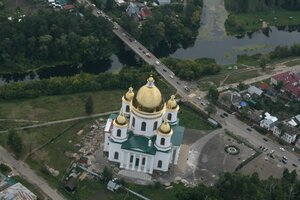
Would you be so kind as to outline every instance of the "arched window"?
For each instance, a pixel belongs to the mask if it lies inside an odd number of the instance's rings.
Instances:
[[[158,125],[157,121],[155,121],[153,126],[153,130],[156,130],[157,128],[157,123]]]
[[[121,130],[119,129],[117,129],[117,137],[120,137],[121,135]]]
[[[165,145],[165,138],[161,138],[160,145]]]
[[[167,119],[170,121],[172,117],[172,114],[170,113],[168,113]]]
[[[116,152],[114,154],[114,159],[118,160],[119,154],[120,153]]]
[[[141,127],[141,131],[145,131],[146,129],[146,122],[142,122]]]
[[[129,108],[130,108],[128,104],[126,107],[126,112],[129,112]]]
[[[158,168],[162,168],[162,160],[159,160],[157,166]]]
[[[135,118],[133,116],[132,121],[132,127],[136,126],[135,125]]]

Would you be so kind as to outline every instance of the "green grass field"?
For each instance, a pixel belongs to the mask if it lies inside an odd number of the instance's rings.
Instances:
[[[91,95],[93,99],[94,105],[94,113],[100,113],[109,111],[118,110],[121,106],[121,99],[126,91],[118,90],[113,90],[111,91],[106,91],[90,92],[74,94],[66,95],[50,96],[46,96],[33,99],[27,99],[8,101],[0,101],[0,118],[13,119],[22,119],[44,121],[49,121],[69,118],[86,115],[84,106],[86,98]]]
[[[262,25],[262,20],[267,22],[270,26],[282,26],[295,25],[299,25],[300,23],[300,12],[298,11],[289,11],[282,9],[277,9],[273,11],[272,10],[268,11],[261,12],[245,13],[231,13],[232,16],[235,20],[237,24],[241,24],[244,28],[246,33],[247,32],[252,32],[261,29]],[[235,34],[232,30],[228,30],[228,27],[226,27],[226,31],[230,34]]]
[[[228,84],[236,83],[252,78],[259,76],[259,74],[257,70],[252,70],[254,71],[248,71],[232,75],[229,76],[224,83],[225,85]]]
[[[180,125],[185,127],[186,128],[204,130],[213,130],[213,129],[204,118],[195,111],[188,107],[183,104],[181,104],[180,109],[178,116],[180,120],[179,123]]]

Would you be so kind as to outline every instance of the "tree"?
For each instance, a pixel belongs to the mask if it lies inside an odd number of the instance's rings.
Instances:
[[[111,11],[113,9],[114,1],[115,0],[107,0],[106,3],[105,8],[107,9],[105,10]]]
[[[208,114],[208,115],[216,113],[217,110],[215,106],[211,104],[209,104],[205,109],[205,110]]]
[[[208,98],[215,102],[216,101],[218,100],[219,94],[217,87],[214,85],[213,85],[209,88],[208,92],[207,97],[208,95]]]
[[[238,89],[238,90],[242,91],[248,88],[247,87],[243,82],[240,82],[237,87]]]
[[[92,96],[89,96],[86,101],[85,104],[85,111],[88,115],[89,114],[93,113],[93,101]]]
[[[23,145],[21,137],[20,137],[14,129],[10,129],[12,130],[9,130],[8,136],[7,143],[12,149],[15,153],[17,157],[19,157],[23,149]]]
[[[265,71],[267,62],[269,61],[268,57],[267,57],[264,55],[260,57],[259,62],[259,66],[263,69],[261,70]]]
[[[111,168],[109,168],[105,166],[103,172],[103,176],[105,179],[106,180],[111,180],[112,178],[112,172]]]

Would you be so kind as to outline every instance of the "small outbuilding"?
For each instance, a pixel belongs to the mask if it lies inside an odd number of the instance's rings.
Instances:
[[[110,180],[107,185],[107,189],[113,192],[116,192],[120,187],[120,185],[115,182],[111,180]]]

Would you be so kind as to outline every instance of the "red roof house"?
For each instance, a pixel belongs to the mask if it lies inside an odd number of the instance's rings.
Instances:
[[[289,71],[278,74],[271,77],[271,83],[275,85],[276,85],[280,82],[284,83],[283,84],[283,88],[282,89],[286,92],[288,92],[293,96],[298,99],[300,99],[300,76],[290,71]]]
[[[268,90],[270,87],[267,83],[263,82],[259,85],[259,88],[262,90]]]

